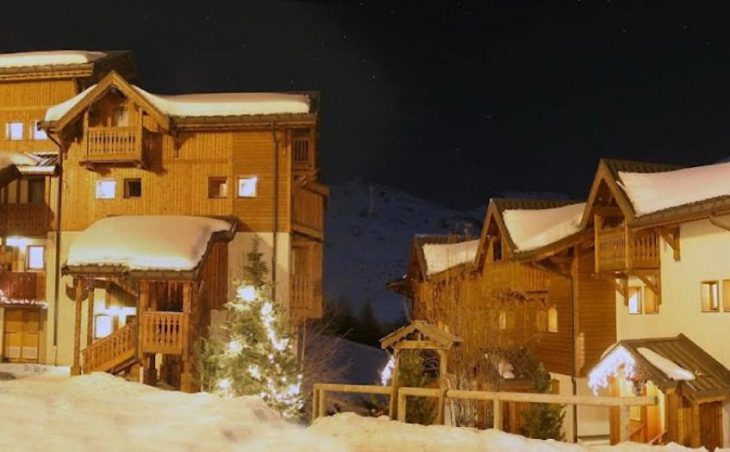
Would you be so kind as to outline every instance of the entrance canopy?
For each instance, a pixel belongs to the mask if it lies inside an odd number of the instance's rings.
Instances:
[[[78,236],[70,246],[68,258],[64,266],[64,274],[126,274],[133,277],[142,278],[158,276],[193,279],[197,273],[212,242],[223,239],[230,240],[235,232],[235,223],[215,218],[188,216],[119,216],[102,219],[93,224]]]
[[[397,330],[381,339],[381,348],[436,350],[449,350],[454,344],[462,342],[462,339],[443,329],[439,328],[424,321],[416,320],[407,325]]]
[[[597,365],[592,368],[588,375],[589,384],[594,391],[608,386],[610,377],[617,377],[622,370],[625,378],[632,381],[651,381],[664,393],[681,387],[682,394],[692,400],[698,401],[730,397],[730,371],[714,358],[684,335],[681,334],[673,338],[651,338],[620,341],[608,350]]]

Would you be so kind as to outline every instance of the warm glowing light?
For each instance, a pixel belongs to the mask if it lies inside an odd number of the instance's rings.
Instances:
[[[234,340],[228,343],[228,347],[229,351],[233,354],[237,354],[241,352],[243,348],[243,344],[239,341],[238,340]]]
[[[600,362],[588,375],[588,385],[596,395],[600,389],[608,387],[609,383],[609,378],[618,376],[621,370],[623,370],[623,374],[626,379],[631,379],[635,374],[635,359],[624,347],[618,346],[603,358]]]
[[[245,301],[250,303],[256,299],[258,295],[255,287],[250,285],[246,285],[244,286],[240,286],[237,290],[238,297]]]
[[[18,248],[22,251],[23,251],[27,248],[29,241],[27,238],[12,236],[13,237],[8,237],[6,242],[8,246]]]
[[[395,367],[395,357],[391,356],[385,367],[381,371],[380,376],[382,385],[385,386],[387,385],[391,378]]]
[[[230,379],[226,378],[224,378],[218,382],[218,388],[224,391],[229,391],[231,387],[231,383]]]

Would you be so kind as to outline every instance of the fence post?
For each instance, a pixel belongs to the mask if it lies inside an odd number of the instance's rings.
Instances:
[[[317,417],[324,417],[328,414],[327,413],[326,391],[320,388],[319,391],[319,398],[318,402],[319,416]]]
[[[502,401],[496,397],[493,401],[493,428],[497,430],[503,430],[503,412]]]
[[[313,389],[312,404],[311,411],[311,421],[313,422],[317,419],[318,413],[318,402],[319,392],[316,386],[316,384]]]
[[[397,394],[397,420],[401,422],[406,422],[406,394],[400,389]]]
[[[630,407],[627,405],[621,405],[619,408],[619,442],[625,442],[630,440]]]

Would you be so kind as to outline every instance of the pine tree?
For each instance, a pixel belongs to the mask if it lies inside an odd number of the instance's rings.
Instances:
[[[258,395],[270,406],[289,418],[298,417],[304,401],[301,389],[302,377],[299,368],[295,346],[289,335],[289,329],[281,308],[271,297],[271,286],[266,281],[267,267],[255,241],[251,252],[247,254],[248,264],[244,269],[244,279],[237,289],[237,296],[226,304],[226,322],[223,327],[227,337],[226,341],[211,339],[203,343],[200,366],[204,390],[226,397],[249,395]]]
[[[563,440],[562,426],[564,417],[563,406],[555,404],[534,403],[522,413],[522,422],[520,428],[522,435],[530,438]],[[536,392],[543,393],[550,393],[551,383],[550,375],[540,363],[534,375],[533,381]]]

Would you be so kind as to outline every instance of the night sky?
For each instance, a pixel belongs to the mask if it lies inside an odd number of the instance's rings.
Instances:
[[[133,50],[142,87],[157,93],[208,91],[320,91],[322,96],[321,163],[324,182],[345,181],[357,175],[406,190],[430,200],[461,208],[475,207],[503,190],[546,190],[584,197],[598,159],[605,156],[698,165],[730,156],[730,16],[726,1],[516,1],[283,1],[197,1],[189,8],[178,2],[129,0],[125,2],[60,2],[4,1],[0,51],[17,51],[72,48]]]

